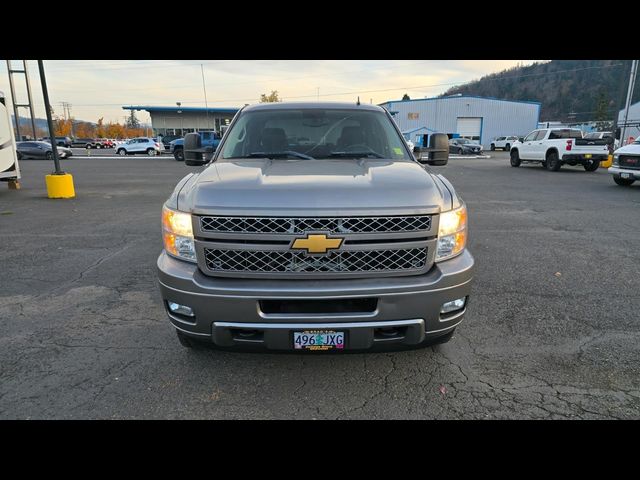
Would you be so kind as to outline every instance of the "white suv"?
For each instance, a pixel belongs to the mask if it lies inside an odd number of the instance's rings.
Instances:
[[[161,155],[161,150],[160,143],[150,138],[144,137],[140,137],[131,139],[121,144],[116,147],[116,153],[122,156],[135,154],[138,153],[145,153],[150,156]]]
[[[490,148],[493,152],[496,148],[500,148],[505,151],[509,151],[512,145],[520,139],[516,136],[503,136],[497,137],[491,142]]]

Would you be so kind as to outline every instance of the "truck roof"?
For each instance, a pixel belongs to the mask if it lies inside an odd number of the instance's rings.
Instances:
[[[383,108],[376,105],[366,104],[362,104],[358,105],[354,102],[274,102],[270,103],[265,103],[250,105],[244,108],[243,111],[255,111],[275,109],[347,109],[377,111],[384,112]]]

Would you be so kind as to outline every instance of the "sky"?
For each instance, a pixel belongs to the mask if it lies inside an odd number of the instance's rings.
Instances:
[[[205,91],[208,107],[237,107],[258,102],[261,94],[276,90],[284,101],[355,101],[359,95],[362,103],[379,103],[400,99],[406,92],[412,99],[437,96],[449,88],[519,64],[532,64],[534,60],[274,60],[48,60],[44,62],[50,101],[55,114],[63,115],[62,102],[70,102],[72,115],[75,119],[95,122],[102,116],[105,122],[123,121],[128,111],[121,110],[123,105],[175,106],[178,101],[184,106],[205,106]],[[36,118],[45,118],[44,104],[37,62],[29,59],[27,63]],[[7,66],[4,60],[0,65],[0,90],[8,96],[10,91]],[[26,92],[20,75],[16,75],[16,97],[20,103],[26,103]],[[138,118],[143,122],[151,122],[147,112],[138,112]],[[21,61],[13,60],[13,68],[21,67]],[[20,117],[27,116],[27,109],[21,109]]]

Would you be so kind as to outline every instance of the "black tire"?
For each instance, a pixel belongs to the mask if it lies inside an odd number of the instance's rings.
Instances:
[[[184,161],[184,153],[183,149],[177,149],[175,150],[174,151],[174,157],[176,161]]]
[[[119,149],[118,149],[116,153],[121,156],[123,156],[127,155],[127,153],[125,149],[121,148]]]
[[[182,346],[186,348],[190,348],[191,349],[195,347],[195,345],[193,341],[187,336],[181,332],[177,330],[176,329],[176,333],[179,341]]]
[[[464,153],[462,148],[459,148],[457,153],[460,155],[464,155],[462,154]]]
[[[147,155],[150,156],[155,156],[157,155],[156,150],[152,148],[148,148],[146,151]]]
[[[626,186],[624,187],[631,186],[635,181],[635,179],[624,179],[619,176],[621,175],[613,175],[614,182],[618,185],[621,186]]]
[[[558,153],[553,151],[547,154],[546,159],[546,166],[547,170],[556,172],[560,170],[562,163],[558,157]]]
[[[493,151],[495,151],[495,145],[492,143],[490,146],[490,150]]]
[[[510,151],[511,145],[507,143],[505,146],[505,150],[504,148],[505,151]]]
[[[50,151],[45,153],[45,158],[48,160],[52,160],[53,158],[53,152]]]
[[[512,150],[510,154],[510,163],[512,167],[519,167],[521,164],[521,159],[520,159],[518,150]]]
[[[18,150],[17,152],[17,159],[20,160],[23,158],[21,153]]]
[[[587,163],[582,165],[586,172],[592,172],[596,171],[599,167],[600,165],[600,161],[598,160],[591,160]]]

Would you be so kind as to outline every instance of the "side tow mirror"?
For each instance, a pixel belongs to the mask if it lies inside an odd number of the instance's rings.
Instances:
[[[201,136],[197,133],[189,133],[184,136],[184,143],[183,147],[184,161],[185,165],[192,166],[201,166],[208,162],[204,157],[204,150],[201,144]]]
[[[438,133],[436,134],[432,134],[429,139],[429,148],[425,148],[419,149],[418,154],[416,158],[418,162],[434,166],[443,166],[447,164],[449,159],[449,137],[445,134]]]

